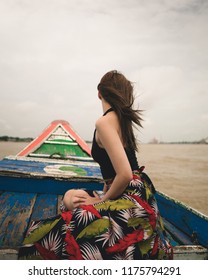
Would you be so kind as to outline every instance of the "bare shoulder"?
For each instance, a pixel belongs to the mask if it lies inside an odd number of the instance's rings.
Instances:
[[[109,144],[111,143],[111,144],[116,141],[122,141],[121,138],[121,133],[118,118],[115,112],[111,112],[104,116],[103,116],[96,121],[96,132],[97,130],[96,137],[97,142],[101,148],[102,147],[103,147],[108,149]]]
[[[95,126],[96,124],[96,129],[100,129],[109,127],[114,128],[117,130],[119,129],[119,123],[118,118],[115,112],[111,112],[106,115],[101,117],[96,121]]]

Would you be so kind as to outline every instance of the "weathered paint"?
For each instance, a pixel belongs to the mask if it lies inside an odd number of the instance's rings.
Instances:
[[[57,195],[49,194],[38,194],[34,205],[34,209],[31,216],[31,220],[38,220],[48,218],[48,217],[57,215],[57,207],[58,199]]]
[[[197,211],[178,201],[172,198],[171,198],[160,192],[156,192],[156,196],[160,211],[161,215],[182,232],[186,234],[192,240],[193,244],[199,244],[203,246],[208,247],[208,217]]]
[[[3,174],[8,174],[11,176],[15,176],[15,174],[19,174],[19,176],[24,176],[26,175],[35,177],[36,176],[49,174],[50,176],[57,177],[60,175],[59,177],[71,177],[69,173],[68,174],[69,169],[73,169],[74,173],[72,177],[76,176],[80,176],[79,171],[77,174],[76,170],[83,170],[86,177],[90,177],[91,179],[96,178],[101,178],[101,173],[98,164],[92,162],[78,161],[72,161],[68,160],[64,161],[60,160],[33,159],[24,157],[24,158],[9,157],[0,161],[0,176]],[[83,177],[83,174],[80,175]]]
[[[175,246],[173,249],[173,254],[174,260],[207,260],[208,258],[208,250],[205,248],[201,246],[195,245],[187,245],[185,246]]]
[[[59,208],[62,196],[45,194],[26,193],[12,192],[3,192],[0,196],[0,248],[3,249],[9,248],[18,249],[19,246],[21,246],[24,236],[32,220],[38,220],[57,215],[60,211]]]
[[[23,239],[25,233],[30,224],[31,220],[37,220],[56,215],[60,212],[59,207],[62,200],[62,195],[49,194],[21,193],[3,192],[0,196],[0,259],[16,259],[18,247],[21,246]],[[170,225],[169,221],[164,220],[165,226],[171,239],[172,244],[174,247],[174,259],[207,259],[207,249],[200,246],[193,245],[187,235],[180,231],[177,227],[172,224]],[[178,246],[176,245],[190,243],[188,246]],[[11,250],[5,251],[6,248],[12,249],[16,249],[16,251],[11,252]]]
[[[164,227],[165,225],[166,230],[169,235],[170,243],[171,241],[172,246],[181,245],[179,244],[189,245],[193,245],[193,242],[189,236],[172,224],[163,217]],[[162,205],[159,205],[160,208],[162,208]]]
[[[0,249],[0,260],[17,260],[18,256],[18,250],[14,249]]]
[[[9,192],[1,195],[2,201],[5,203],[1,203],[1,214],[0,237],[0,248],[14,248],[20,245],[23,239],[23,234],[27,227],[32,211],[36,196],[36,195],[32,193],[28,194],[14,193]],[[4,200],[5,196],[7,196],[7,200]],[[6,211],[3,210],[6,209]]]
[[[204,248],[200,246],[177,246],[173,248],[173,259],[176,260],[207,260],[208,258],[208,254],[207,249]],[[18,250],[12,249],[0,249],[0,260],[17,260],[18,254]]]

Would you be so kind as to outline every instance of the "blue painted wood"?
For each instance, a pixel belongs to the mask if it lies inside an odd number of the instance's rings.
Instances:
[[[36,172],[45,173],[44,170],[44,169],[46,166],[51,164],[52,163],[38,162],[32,161],[18,160],[14,160],[6,159],[6,158],[0,161],[0,170],[10,171],[27,172]]]
[[[192,241],[188,235],[187,237],[187,235],[172,224],[163,217],[163,222],[167,233],[169,233],[169,239],[172,245],[172,246],[176,246],[181,244],[186,245],[194,245]]]
[[[55,166],[56,167],[67,166],[71,166],[77,168],[83,169],[86,173],[86,176],[91,177],[100,177],[101,179],[101,174],[99,166],[94,166],[92,163],[92,165],[88,162],[80,162],[80,164],[67,163],[66,161],[60,162],[52,162],[46,161],[48,162],[40,161],[26,160],[22,160],[8,159],[6,158],[0,161],[0,172],[4,171],[13,173],[34,174],[34,175],[37,173],[42,174],[46,174],[47,167],[51,167]],[[55,176],[55,174],[51,174],[51,176]]]
[[[68,189],[75,188],[81,188],[93,190],[102,190],[103,188],[103,183],[96,182],[90,180],[86,181],[81,179],[78,180],[80,181],[63,178],[38,177],[32,178],[15,177],[5,176],[0,176],[0,190],[9,191],[28,193],[28,192],[35,193],[59,194],[64,194]]]
[[[36,196],[34,193],[29,193],[25,194],[19,193],[5,193],[5,195],[1,197],[1,209],[7,208],[3,213],[1,217],[0,236],[0,248],[12,248],[20,246],[23,240],[24,233],[27,227],[30,216],[32,211]]]
[[[11,210],[11,206],[13,206],[16,200],[16,195],[15,197],[14,193],[8,192],[4,192],[0,197],[0,226],[1,226],[5,219],[9,214]]]
[[[60,205],[62,204],[63,196],[64,195],[58,195],[57,198],[58,196],[57,207],[57,213],[60,214],[61,212]]]
[[[31,220],[38,220],[48,218],[48,217],[57,215],[57,207],[58,199],[57,195],[49,194],[38,194],[36,198],[36,201],[34,205],[34,209],[32,214],[31,216]]]
[[[62,195],[50,194],[21,193],[20,193],[4,192],[0,197],[0,248],[16,248],[22,244],[22,240],[31,220],[38,220],[46,218],[50,216],[56,215],[58,210],[57,206],[60,202]],[[164,219],[164,223],[167,230],[173,246],[181,244],[185,244],[192,245],[193,243],[188,235],[182,232],[181,233],[181,229],[174,225]],[[159,202],[159,207],[163,213],[164,209]]]
[[[56,215],[58,210],[56,205],[60,204],[60,198],[68,189],[75,188],[79,188],[91,190],[103,190],[103,184],[99,178],[101,178],[100,169],[95,166],[82,166],[89,178],[81,177],[69,178],[52,174],[46,174],[44,168],[47,166],[52,166],[58,163],[40,162],[36,161],[6,160],[0,161],[0,247],[14,247],[21,243],[23,237],[23,233],[26,228],[30,220],[37,220]],[[194,242],[194,235],[198,240],[198,244],[208,247],[208,239],[207,235],[208,229],[208,219],[204,216],[197,215],[195,212],[170,198],[158,192],[156,196],[161,214],[167,221],[166,226],[170,231],[174,239],[172,245],[175,242],[186,244]],[[16,192],[16,197],[10,192]],[[19,223],[20,219],[23,226],[21,227]]]
[[[193,240],[193,243],[199,244],[205,247],[208,247],[208,218],[205,216],[197,212],[192,209],[187,207],[183,204],[174,200],[159,192],[157,192],[156,197],[162,218],[163,217],[166,219],[181,231],[188,235],[191,240]]]

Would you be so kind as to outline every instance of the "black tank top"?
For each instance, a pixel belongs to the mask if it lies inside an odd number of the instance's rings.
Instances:
[[[105,149],[100,147],[99,146],[96,141],[95,134],[96,136],[96,129],[94,132],[92,147],[91,152],[93,158],[100,166],[101,172],[104,180],[105,179],[111,179],[115,177],[116,173],[114,169],[110,159]],[[131,167],[132,171],[134,170],[138,170],[139,167],[138,164],[135,151],[133,149],[129,149],[125,148],[125,151]],[[114,110],[111,108],[105,112],[103,116],[107,114],[109,112]]]

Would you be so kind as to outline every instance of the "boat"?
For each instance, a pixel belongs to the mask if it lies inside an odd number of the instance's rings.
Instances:
[[[91,150],[87,143],[79,136],[68,122],[61,120],[56,120],[51,123],[40,135],[15,156],[8,156],[0,161],[0,259],[17,259],[18,250],[22,243],[24,235],[31,221],[46,218],[50,216],[54,216],[60,213],[59,207],[64,193],[69,189],[74,188],[79,188],[96,190],[102,192],[103,183],[99,165],[91,158]],[[208,217],[201,213],[174,199],[158,191],[156,191],[156,197],[163,221],[174,251],[174,259],[208,259]]]

